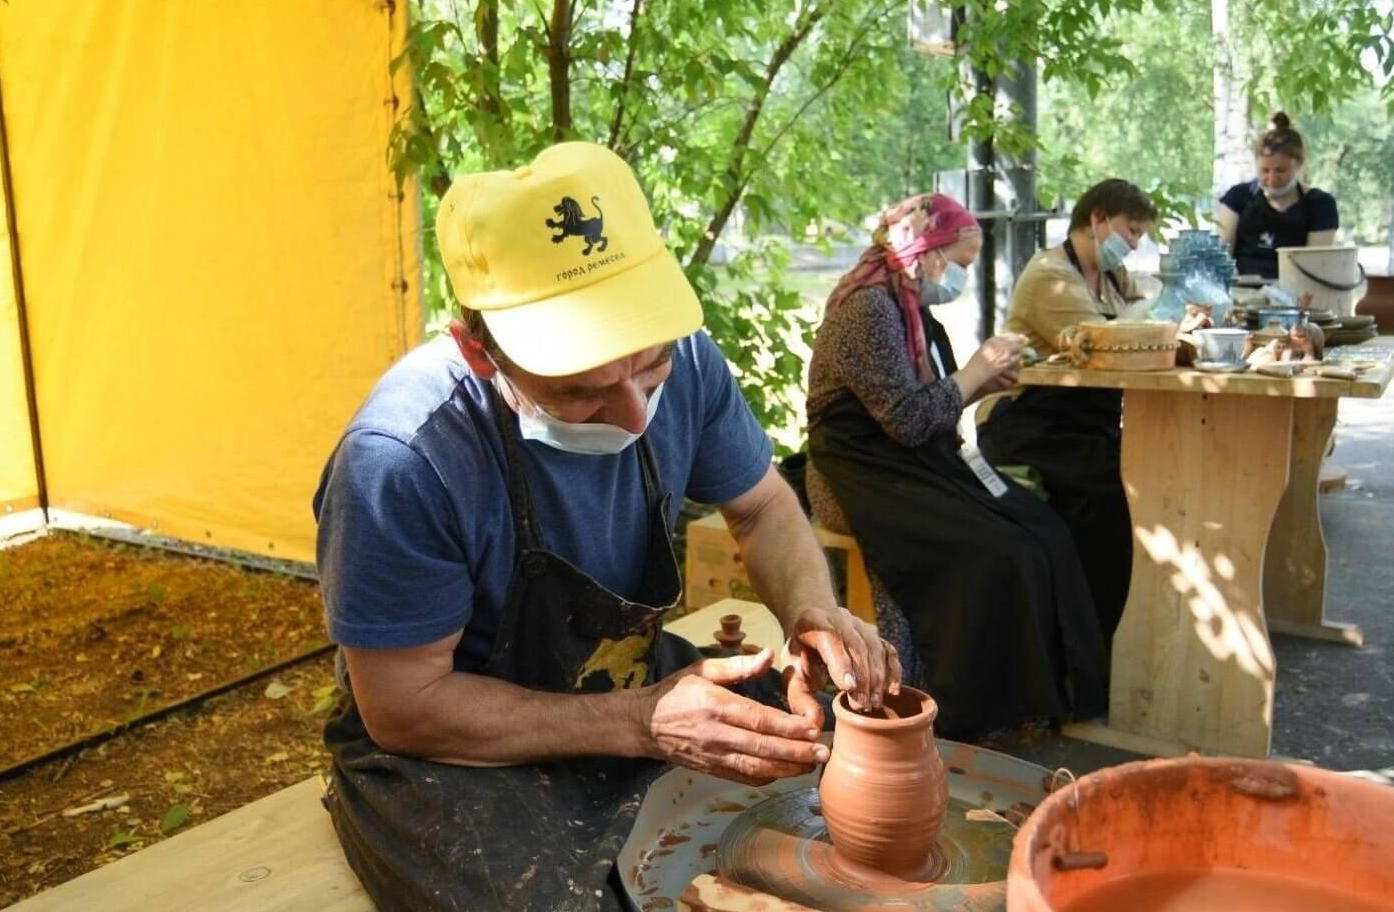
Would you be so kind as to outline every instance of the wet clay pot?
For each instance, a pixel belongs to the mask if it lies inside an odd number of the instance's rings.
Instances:
[[[1008,912],[1094,912],[1111,909],[1132,912],[1350,912],[1394,909],[1394,787],[1320,769],[1261,760],[1191,757],[1151,760],[1102,769],[1056,791],[1040,804],[1015,836],[1007,881]]]
[[[948,801],[948,785],[932,732],[938,705],[924,692],[903,686],[899,695],[887,695],[885,709],[863,714],[850,708],[847,693],[840,694],[834,703],[836,722],[832,752],[818,788],[822,813],[835,850],[847,860],[909,881],[922,875],[930,865],[931,851],[939,834]]]

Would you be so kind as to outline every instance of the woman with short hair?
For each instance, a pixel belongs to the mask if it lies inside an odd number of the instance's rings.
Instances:
[[[1132,530],[1119,470],[1121,432],[1122,394],[1116,390],[1032,386],[993,401],[986,419],[978,428],[978,443],[984,455],[998,465],[1027,465],[1039,472],[1048,502],[1068,525],[1087,577],[1103,635],[1110,644],[1123,610],[1131,576]],[[1043,357],[1055,353],[1060,332],[1081,322],[1115,319],[1129,301],[1140,297],[1122,262],[1158,218],[1157,209],[1145,192],[1130,182],[1112,177],[1089,188],[1073,206],[1068,236],[1061,245],[1036,252],[1014,287],[1006,329],[1023,334]]]

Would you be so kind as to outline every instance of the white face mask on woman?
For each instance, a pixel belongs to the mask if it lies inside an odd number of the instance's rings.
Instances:
[[[1132,248],[1119,232],[1113,231],[1100,242],[1096,241],[1096,263],[1098,268],[1103,271],[1111,271],[1121,267]]]
[[[967,269],[954,261],[946,259],[944,273],[937,282],[924,275],[920,278],[920,303],[925,306],[949,303],[957,299],[966,287],[968,275]]]
[[[540,442],[561,451],[585,455],[612,455],[620,453],[634,443],[643,432],[636,433],[608,423],[572,423],[556,418],[525,395],[498,370],[492,380],[506,400],[511,398],[519,420],[520,433],[523,438]],[[656,412],[664,384],[660,383],[648,397],[644,430],[650,424]]]
[[[1291,193],[1297,188],[1298,182],[1298,176],[1294,175],[1287,183],[1277,187],[1270,187],[1264,186],[1263,191],[1266,196],[1273,199],[1281,198]]]

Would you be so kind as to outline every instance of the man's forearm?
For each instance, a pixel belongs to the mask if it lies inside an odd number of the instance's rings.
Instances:
[[[530,690],[495,678],[456,672],[444,676],[418,694],[419,703],[396,717],[410,720],[388,732],[372,733],[385,750],[463,766],[509,766],[581,756],[646,756],[637,691],[617,691],[601,694],[563,694]]]
[[[824,554],[791,489],[782,483],[783,491],[767,500],[758,511],[732,523],[732,532],[736,538],[753,587],[766,605],[777,615],[787,635],[791,634],[797,613],[808,608],[834,608],[837,602]]]

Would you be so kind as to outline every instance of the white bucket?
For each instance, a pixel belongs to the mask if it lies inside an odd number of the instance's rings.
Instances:
[[[1309,246],[1305,247],[1281,247],[1277,249],[1278,263],[1278,287],[1290,293],[1300,301],[1304,294],[1311,293],[1310,307],[1317,310],[1330,310],[1337,316],[1351,316],[1356,303],[1364,297],[1367,287],[1364,271],[1358,264],[1358,248],[1345,246]]]

